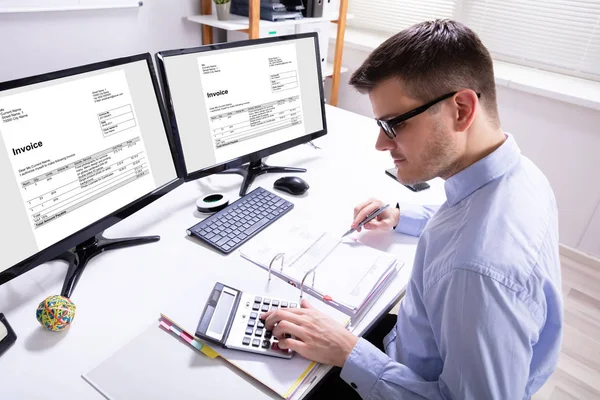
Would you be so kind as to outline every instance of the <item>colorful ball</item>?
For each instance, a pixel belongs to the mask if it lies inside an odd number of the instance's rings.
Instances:
[[[55,295],[47,298],[39,304],[36,313],[36,317],[37,319],[43,327],[50,331],[61,331],[68,327],[74,319],[76,308],[75,304],[68,298],[59,295]]]

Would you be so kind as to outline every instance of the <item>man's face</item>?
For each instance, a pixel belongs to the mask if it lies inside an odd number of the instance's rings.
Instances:
[[[453,101],[448,99],[426,111],[394,127],[396,139],[389,139],[381,128],[376,143],[376,148],[381,151],[389,151],[391,156],[398,171],[398,178],[402,183],[409,184],[426,181],[439,176],[445,178],[458,158],[461,136],[454,132],[452,121],[453,110],[445,103]],[[412,110],[424,104],[422,100],[415,99],[407,95],[400,81],[392,78],[381,82],[369,93],[374,115],[377,119],[387,120]]]

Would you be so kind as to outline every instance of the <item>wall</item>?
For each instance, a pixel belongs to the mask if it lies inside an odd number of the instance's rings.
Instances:
[[[0,36],[2,44],[2,50],[0,54],[0,81],[4,81],[88,63],[140,53],[201,45],[201,30],[200,25],[185,21],[186,16],[200,14],[200,0],[152,0],[144,2],[141,8],[125,9],[55,12],[14,14],[0,14]]]
[[[498,86],[498,103],[500,115],[504,130],[514,135],[523,153],[535,162],[548,178],[555,192],[559,211],[560,233],[561,243],[600,258],[600,162],[600,111],[574,105]],[[338,106],[371,117],[372,112],[368,96],[359,94],[346,83],[352,73],[366,58],[368,52],[345,46],[342,64],[350,69],[343,75]],[[330,79],[326,83],[326,93],[330,92]],[[378,128],[373,124],[374,131]]]

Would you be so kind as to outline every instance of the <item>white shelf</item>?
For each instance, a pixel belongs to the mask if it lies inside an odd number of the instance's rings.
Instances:
[[[228,21],[222,21],[218,20],[216,14],[210,15],[196,15],[187,17],[187,20],[191,22],[207,25],[217,28],[228,30],[239,30],[248,29],[249,25],[249,19],[248,17],[230,14]],[[272,27],[276,27],[318,22],[333,21],[337,20],[337,16],[327,18],[306,18],[286,20],[274,22],[264,20],[260,20],[260,26],[265,28]],[[347,13],[347,19],[351,19],[351,15]]]

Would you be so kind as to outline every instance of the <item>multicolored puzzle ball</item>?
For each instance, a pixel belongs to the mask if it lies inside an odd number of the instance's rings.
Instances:
[[[66,328],[70,325],[74,318],[76,310],[76,306],[69,298],[58,295],[50,296],[40,303],[36,311],[36,318],[45,329],[56,332],[64,330]]]

